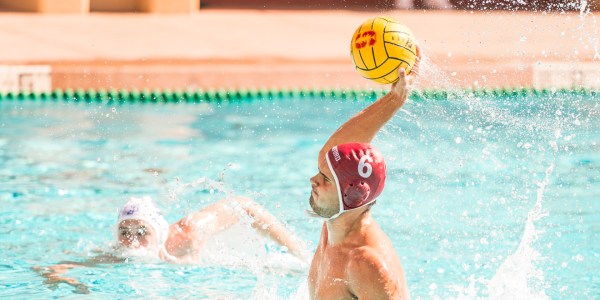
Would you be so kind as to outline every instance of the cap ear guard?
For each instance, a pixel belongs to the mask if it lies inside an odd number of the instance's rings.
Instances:
[[[365,204],[363,203],[367,198],[368,200],[371,190],[370,185],[363,180],[356,180],[351,183],[347,185],[342,195],[342,200],[346,207],[350,208],[350,209],[359,207]]]

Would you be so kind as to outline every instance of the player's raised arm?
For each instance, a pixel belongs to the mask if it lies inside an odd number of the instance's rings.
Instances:
[[[288,248],[291,253],[304,260],[307,256],[307,251],[303,241],[295,237],[287,228],[265,209],[253,200],[243,197],[233,197],[220,200],[184,218],[172,225],[169,236],[164,246],[170,257],[162,256],[173,262],[177,262],[177,259],[199,251],[207,240],[213,236],[239,222],[240,218],[246,216],[250,218],[251,226],[261,234]]]
[[[418,67],[419,57],[410,75],[405,75],[405,71],[402,67],[398,70],[399,74],[399,80],[393,84],[390,90],[387,94],[352,117],[337,129],[328,140],[319,153],[319,169],[331,178],[330,172],[326,162],[325,155],[333,146],[349,142],[370,143],[377,133],[395,114],[400,109],[407,99],[410,93],[410,89],[415,76],[418,74]],[[417,46],[417,54],[420,58],[420,51]]]

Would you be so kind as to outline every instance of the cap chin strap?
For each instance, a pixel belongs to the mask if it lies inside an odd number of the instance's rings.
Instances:
[[[334,169],[333,168],[328,154],[326,154],[326,159],[328,167],[334,178],[337,190],[338,197],[339,209],[338,213],[337,213],[332,216],[328,218],[324,218],[327,220],[332,220],[338,217],[343,213],[345,212],[342,198],[341,189],[339,183],[338,178]]]

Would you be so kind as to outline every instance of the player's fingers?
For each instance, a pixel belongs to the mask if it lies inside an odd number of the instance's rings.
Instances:
[[[420,62],[419,58],[417,58],[410,72],[409,77],[414,77],[419,75],[419,69],[420,71],[419,65],[420,67]]]
[[[403,91],[406,87],[406,72],[404,68],[400,67],[399,69],[398,67],[398,80],[391,88],[397,92],[403,92]]]
[[[401,66],[398,70],[398,76],[399,78],[398,83],[403,84],[407,83],[406,82],[406,70],[402,67]]]
[[[415,62],[412,67],[409,75],[414,76],[418,76],[420,68],[420,63],[422,59],[422,54],[420,46],[417,43],[416,48],[416,57]]]
[[[407,76],[406,82],[407,84],[407,89],[411,87],[412,87],[413,84],[415,80],[415,76]],[[413,74],[416,75],[418,74]]]

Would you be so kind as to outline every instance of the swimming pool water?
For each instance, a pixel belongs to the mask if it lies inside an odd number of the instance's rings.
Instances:
[[[25,298],[75,295],[68,285],[48,286],[30,267],[50,265],[63,260],[82,261],[94,254],[95,249],[106,249],[110,243],[117,209],[129,196],[152,195],[171,222],[230,193],[253,197],[315,249],[322,222],[305,216],[310,189],[309,178],[316,173],[316,155],[326,139],[345,120],[369,102],[308,98],[230,103],[119,105],[3,101],[0,107],[0,298]],[[588,95],[566,93],[547,97],[525,96],[499,98],[456,95],[444,100],[430,99],[409,102],[382,131],[373,143],[381,149],[388,163],[388,181],[373,214],[391,239],[403,263],[413,299],[458,298],[529,299],[533,298],[592,299],[600,296],[600,243],[600,105],[598,99]],[[255,259],[242,253],[240,262],[230,265],[171,265],[159,262],[130,261],[126,263],[71,270],[68,274],[88,285],[93,297],[110,299],[142,295],[155,298],[256,299],[306,298],[305,281],[307,270],[285,267],[294,261],[279,257],[275,267],[266,265],[278,258]]]

